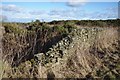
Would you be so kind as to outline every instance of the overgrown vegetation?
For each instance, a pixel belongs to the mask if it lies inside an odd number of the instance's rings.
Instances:
[[[119,34],[120,30],[120,19],[115,19],[117,20],[83,20],[79,21],[75,20],[60,21],[44,22],[40,22],[39,20],[33,21],[29,23],[3,23],[2,27],[3,26],[5,30],[5,33],[3,34],[3,38],[2,42],[3,46],[3,59],[4,63],[3,65],[7,67],[5,68],[4,69],[3,73],[4,71],[3,77],[12,78],[38,78],[42,76],[43,77],[47,72],[47,76],[50,76],[58,77],[60,76],[56,76],[60,74],[67,78],[80,77],[92,78],[97,77],[104,79],[108,78],[112,79],[116,79],[120,78],[120,64],[119,60],[120,56],[120,46],[119,48],[120,42]],[[40,53],[41,60],[38,59],[35,55]],[[59,62],[59,57],[62,59],[59,65],[55,64]],[[62,70],[57,72],[60,72],[55,75],[54,75],[57,70]],[[50,54],[49,54],[51,50],[55,52]],[[88,72],[92,69],[95,72]],[[42,60],[44,64],[43,66],[40,61],[41,61]],[[58,66],[53,68],[53,65],[57,65]],[[54,63],[50,63],[52,62],[52,59]],[[43,61],[48,61],[47,63]],[[98,64],[100,65],[102,66],[98,66]],[[64,56],[65,53],[65,58]]]

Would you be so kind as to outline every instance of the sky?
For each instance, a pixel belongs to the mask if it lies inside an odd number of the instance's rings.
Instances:
[[[89,20],[110,19],[114,19],[118,18],[118,2],[76,2],[70,1],[66,2],[48,1],[50,2],[2,2],[2,5],[0,6],[0,10],[2,10],[2,13],[0,13],[0,17],[1,17],[3,21],[12,22],[31,22],[33,20],[39,19],[41,21],[45,21],[47,22],[55,20]]]

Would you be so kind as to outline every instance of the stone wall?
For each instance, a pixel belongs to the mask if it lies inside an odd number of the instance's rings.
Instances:
[[[53,72],[57,78],[71,78],[72,76],[75,77],[83,77],[93,70],[93,69],[98,68],[99,65],[100,67],[100,62],[98,58],[93,54],[92,54],[89,52],[91,48],[92,47],[93,47],[95,42],[98,37],[99,33],[104,30],[101,28],[80,28],[78,29],[74,29],[68,36],[64,38],[51,48],[50,48],[48,52],[44,54],[45,53],[40,53],[36,55],[34,55],[38,58],[39,62],[39,75],[41,75],[40,77],[46,78],[47,76],[47,71],[53,71]],[[45,75],[42,75],[43,74]]]
[[[96,77],[100,76],[104,77],[102,74],[107,73],[105,74],[115,75],[118,76],[119,72],[118,72],[114,74],[113,73],[111,74],[111,62],[113,67],[114,65],[118,66],[118,62],[117,64],[113,62],[119,61],[119,56],[120,51],[118,47],[118,38],[119,40],[117,29],[109,28],[101,28],[97,27],[95,28],[83,28],[75,29],[65,38],[64,38],[51,48],[50,48],[48,52],[44,54],[42,53],[40,53],[34,56],[37,56],[39,61],[39,66],[38,70],[40,77],[45,78],[49,77],[47,75],[51,70],[52,74],[54,74],[56,78],[74,78],[85,77],[88,75],[90,75]],[[118,69],[117,67],[116,68],[112,68],[113,70]],[[108,64],[106,64],[106,59],[110,61],[107,61]],[[98,72],[103,73],[100,75],[98,73]],[[116,49],[114,46],[112,45],[116,45]]]
[[[40,53],[34,56],[37,56],[39,60],[40,60],[44,63],[43,64],[49,63],[53,62],[51,63],[55,63],[59,61],[59,58],[63,58],[63,56],[68,55],[70,54],[66,52],[68,51],[68,50],[72,48],[74,48],[75,45],[78,44],[80,45],[77,47],[86,48],[86,49],[89,48],[91,45],[92,47],[94,43],[96,38],[97,38],[98,33],[102,31],[102,29],[100,28],[82,28],[78,29],[74,29],[68,36],[64,38],[55,45],[53,45],[51,49],[50,47],[48,52],[44,54],[42,53]],[[44,56],[44,58],[45,59],[41,60],[41,56]]]

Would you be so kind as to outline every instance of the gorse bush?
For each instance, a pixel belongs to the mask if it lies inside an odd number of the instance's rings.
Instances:
[[[19,34],[24,32],[25,30],[26,29],[19,28],[17,24],[13,23],[15,24],[11,24],[7,23],[9,24],[4,24],[5,32],[8,33],[12,33]]]
[[[53,29],[53,31],[57,32],[61,34],[66,33],[67,32],[65,28],[62,26],[54,26]]]
[[[68,29],[66,30],[70,33],[73,29],[75,29],[74,25],[72,25],[68,23],[68,24],[63,25],[65,29]]]
[[[102,27],[111,26],[116,27],[120,26],[119,22],[120,24],[120,19],[115,19],[117,20],[86,20],[76,21],[75,24],[83,26],[90,26],[88,27],[97,26]]]

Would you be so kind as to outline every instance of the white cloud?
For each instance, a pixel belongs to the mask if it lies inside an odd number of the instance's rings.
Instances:
[[[69,0],[67,4],[68,4],[68,6],[74,7],[83,5],[88,1],[86,0]]]
[[[30,11],[29,13],[33,15],[41,15],[47,12],[43,10],[39,10],[37,11]]]
[[[67,18],[72,17],[77,18],[81,16],[83,16],[83,15],[85,11],[83,9],[77,8],[71,8],[69,9],[54,9],[49,12],[49,15],[52,16],[57,15],[61,17],[69,17]]]
[[[89,13],[87,15],[88,18],[93,19],[114,19],[118,18],[118,8],[116,7],[112,7],[110,8],[106,8],[100,11]]]
[[[57,9],[47,10],[48,11],[44,10],[30,10],[26,8],[25,10],[25,7],[22,11],[22,8],[12,4],[8,5],[4,5],[1,7],[7,17],[4,17],[3,15],[3,19],[8,19],[7,21],[13,20],[15,21],[32,20],[38,19],[46,21],[59,20],[73,20],[77,19],[75,20],[88,19],[104,19],[113,18],[117,18],[117,9],[119,8],[109,8],[95,12],[91,11],[89,12],[85,10],[83,10],[84,8],[82,10],[82,7],[76,7],[74,6],[84,5],[80,3],[82,2],[77,2],[80,0],[77,0],[74,4],[74,1],[73,0],[69,0],[69,4],[72,4],[69,6],[73,6],[66,9],[67,8],[62,9],[64,8]],[[11,12],[13,13],[8,13]]]
[[[0,9],[2,9],[2,11],[6,11],[13,12],[20,13],[22,9],[16,6],[17,5],[10,4],[8,5],[4,5],[0,6]]]

